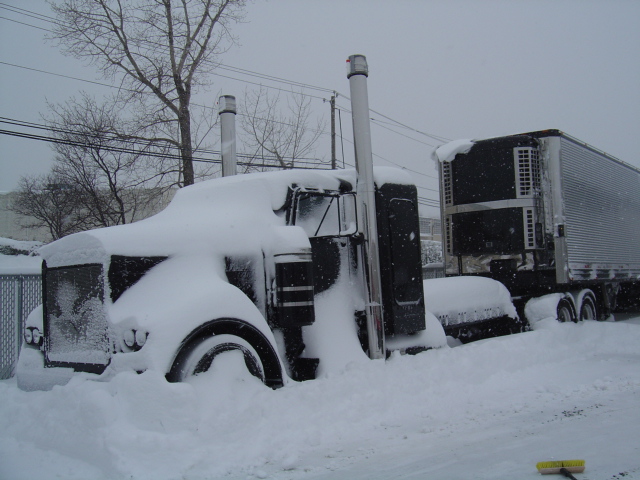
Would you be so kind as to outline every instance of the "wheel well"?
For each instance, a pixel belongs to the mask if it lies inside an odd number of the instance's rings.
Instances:
[[[266,336],[254,326],[242,320],[225,318],[212,320],[198,327],[185,337],[180,346],[174,359],[170,370],[166,375],[167,381],[174,382],[179,380],[180,369],[193,349],[205,339],[212,336],[225,334],[234,335],[243,339],[251,345],[259,356],[264,368],[265,384],[273,389],[283,386],[283,376],[278,355]]]

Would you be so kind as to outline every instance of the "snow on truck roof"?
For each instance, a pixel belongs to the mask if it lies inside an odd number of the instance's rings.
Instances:
[[[172,201],[164,210],[153,216],[135,223],[97,229],[70,235],[41,248],[39,252],[49,267],[98,263],[107,263],[111,255],[142,256],[164,256],[213,251],[231,255],[257,251],[265,245],[282,243],[286,240],[287,245],[309,248],[308,240],[301,229],[281,229],[285,226],[284,219],[274,213],[285,205],[289,188],[293,185],[324,190],[339,190],[341,185],[348,181],[355,188],[356,170],[317,171],[305,170],[289,170],[287,171],[247,174],[208,180],[179,190]],[[411,184],[411,179],[405,172],[393,168],[383,167],[374,169],[375,182],[379,185],[387,183]]]

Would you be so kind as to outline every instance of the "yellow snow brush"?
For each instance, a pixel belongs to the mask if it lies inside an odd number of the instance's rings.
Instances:
[[[585,469],[585,460],[564,460],[562,461],[555,461],[539,462],[536,466],[539,472],[544,475],[549,474],[561,474],[570,479],[577,480],[571,473],[582,473]]]

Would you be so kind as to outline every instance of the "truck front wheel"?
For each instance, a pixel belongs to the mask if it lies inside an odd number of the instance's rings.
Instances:
[[[232,351],[240,351],[243,355],[245,364],[248,371],[254,376],[258,378],[264,383],[265,379],[264,368],[259,356],[253,347],[245,340],[234,335],[226,334],[219,334],[203,339],[200,343],[193,347],[188,355],[181,364],[177,376],[177,381],[184,381],[191,377],[208,371],[217,356],[222,353]]]
[[[183,341],[177,352],[170,368],[166,375],[167,380],[171,382],[178,382],[208,370],[217,356],[222,353],[232,351],[238,351],[242,353],[247,370],[271,388],[281,388],[284,384],[284,377],[279,357],[273,343],[255,326],[242,320],[230,318],[223,318],[209,321],[193,330]]]

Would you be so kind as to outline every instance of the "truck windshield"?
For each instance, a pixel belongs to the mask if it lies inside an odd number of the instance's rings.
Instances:
[[[353,234],[356,230],[355,199],[353,194],[340,195],[336,193],[312,192],[305,191],[298,195],[294,224],[303,228],[309,237],[330,236],[337,236]]]

